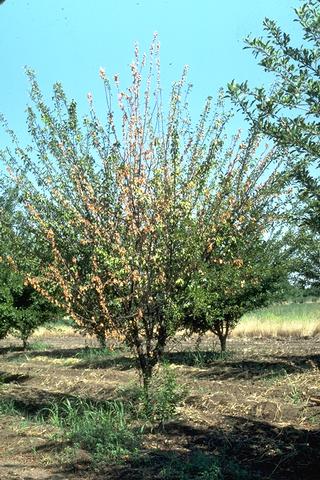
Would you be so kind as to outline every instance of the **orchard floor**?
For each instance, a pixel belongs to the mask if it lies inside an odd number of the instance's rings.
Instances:
[[[166,357],[180,382],[185,386],[187,393],[176,418],[165,426],[165,431],[144,432],[142,452],[138,459],[125,462],[121,465],[110,465],[102,472],[92,470],[87,452],[80,450],[71,462],[64,453],[66,445],[54,435],[54,427],[31,420],[28,415],[60,399],[77,397],[99,401],[117,398],[121,386],[138,382],[134,361],[128,352],[120,351],[107,357],[83,355],[86,342],[79,336],[51,336],[34,345],[37,349],[23,352],[13,340],[2,341],[0,345],[0,403],[10,399],[22,407],[20,415],[4,412],[0,414],[0,480],[36,480],[167,479],[233,479],[315,480],[320,478],[320,338],[243,339],[235,338],[229,341],[229,354],[223,360],[216,354],[205,353],[212,350],[212,337],[205,338],[201,343],[202,354],[195,352],[195,339],[180,339],[169,347]],[[188,464],[198,452],[232,461],[233,468],[223,477],[217,475],[205,476],[174,472],[175,465]]]

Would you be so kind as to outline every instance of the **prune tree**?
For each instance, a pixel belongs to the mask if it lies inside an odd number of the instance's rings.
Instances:
[[[53,320],[57,317],[58,311],[29,285],[25,282],[25,278],[17,270],[17,264],[31,271],[35,264],[34,259],[36,249],[33,246],[36,240],[28,226],[22,212],[17,209],[19,191],[6,183],[3,175],[1,184],[0,207],[0,301],[0,338],[4,338],[9,333],[14,335],[21,339],[25,348],[27,347],[28,339],[37,328],[49,320]],[[14,262],[11,255],[15,255],[16,261]]]
[[[221,350],[225,352],[227,338],[244,313],[266,305],[270,302],[279,299],[287,281],[288,271],[286,266],[288,258],[288,250],[283,247],[281,228],[285,219],[283,203],[289,192],[285,193],[287,178],[284,172],[275,167],[276,151],[270,151],[258,161],[256,156],[259,150],[259,139],[251,135],[247,143],[237,143],[237,150],[232,156],[229,164],[224,160],[222,170],[218,175],[216,195],[208,213],[209,221],[204,223],[212,228],[205,233],[204,248],[198,270],[187,287],[185,326],[193,332],[203,333],[210,331],[219,337]]]
[[[211,98],[207,99],[198,123],[192,125],[188,107],[190,87],[186,82],[186,68],[180,81],[173,84],[167,114],[164,113],[159,65],[159,46],[155,38],[150,49],[150,55],[141,57],[137,48],[131,65],[132,85],[124,91],[116,74],[113,88],[104,70],[99,71],[106,94],[106,117],[104,122],[97,117],[92,96],[88,95],[90,114],[81,120],[74,100],[68,101],[60,83],[54,85],[53,105],[47,106],[33,73],[29,71],[32,105],[28,109],[28,127],[33,143],[26,149],[21,148],[16,137],[11,134],[15,150],[2,151],[1,156],[22,193],[22,208],[28,215],[30,223],[38,238],[39,250],[47,252],[45,262],[40,262],[37,273],[25,272],[27,281],[36,291],[68,313],[85,333],[95,334],[102,342],[111,338],[124,340],[135,353],[146,389],[154,368],[163,354],[167,341],[183,323],[185,313],[186,289],[198,268],[204,252],[214,237],[215,222],[219,215],[214,212],[227,185],[228,165],[243,168],[234,151],[224,149],[224,128],[230,114],[224,112],[220,96],[215,109]],[[274,151],[271,156],[275,163],[278,154]],[[119,102],[114,102],[114,87]]]
[[[185,319],[185,325],[189,330],[202,334],[210,331],[218,337],[222,353],[226,350],[227,338],[244,314],[267,305],[272,302],[282,300],[286,291],[288,273],[284,260],[285,255],[275,250],[279,248],[276,242],[266,242],[260,239],[254,245],[250,244],[251,250],[243,249],[240,254],[238,249],[238,258],[232,257],[221,259],[213,259],[209,262],[205,262],[202,268],[189,287],[189,301],[187,305],[189,309]]]
[[[22,276],[13,272],[6,267],[2,265],[0,269],[0,338],[5,338],[9,333],[15,336],[22,340],[23,348],[27,348],[29,338],[36,330],[40,326],[51,320],[55,319],[57,315],[57,310],[41,296],[29,285],[25,285]]]

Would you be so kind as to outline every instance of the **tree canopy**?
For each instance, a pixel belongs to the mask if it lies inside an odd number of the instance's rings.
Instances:
[[[290,35],[279,27],[274,20],[266,18],[263,25],[265,32],[265,37],[247,38],[245,44],[259,61],[259,65],[267,72],[274,75],[274,81],[270,90],[263,86],[250,88],[247,81],[240,83],[233,81],[228,85],[228,92],[232,100],[244,114],[254,130],[258,131],[268,136],[277,144],[288,148],[291,156],[290,165],[292,176],[298,183],[300,199],[304,204],[304,209],[302,218],[308,226],[319,232],[320,226],[320,188],[318,176],[320,153],[320,125],[319,121],[320,101],[320,0],[306,0],[300,7],[295,9],[296,19],[302,31],[302,42],[300,46],[293,45]]]

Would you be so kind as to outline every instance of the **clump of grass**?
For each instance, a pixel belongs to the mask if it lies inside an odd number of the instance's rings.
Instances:
[[[301,403],[303,399],[303,395],[299,388],[296,387],[298,386],[293,385],[289,394],[289,399],[290,399],[292,403],[296,405]]]
[[[288,374],[285,368],[279,368],[281,369],[271,370],[263,379],[264,381],[268,383],[274,383],[280,380],[283,380],[286,376],[287,378]]]
[[[243,467],[225,456],[218,457],[199,451],[194,451],[186,460],[174,454],[168,454],[165,464],[160,471],[158,478],[165,480],[221,480],[228,478],[235,480],[246,480],[252,477]]]
[[[254,336],[261,337],[305,337],[318,335],[320,332],[320,303],[304,303],[302,304],[293,303],[289,304],[281,304],[258,310],[244,316],[233,332],[233,336],[246,337],[250,337]]]
[[[62,438],[70,442],[71,446],[75,448],[81,448],[87,451],[90,455],[94,464],[99,464],[111,462],[115,462],[119,463],[123,459],[136,453],[138,449],[140,441],[139,435],[130,423],[130,420],[125,410],[123,403],[118,401],[110,402],[99,405],[80,400],[73,402],[66,400],[60,404],[56,403],[41,412],[42,418],[60,430]]]
[[[0,399],[0,415],[14,416],[17,415],[21,414],[21,413],[17,408],[15,401],[11,399]],[[1,383],[1,379],[0,381]]]
[[[87,347],[82,350],[76,354],[76,358],[80,359],[81,360],[89,362],[93,362],[96,360],[100,360],[104,358],[113,356],[115,355],[115,351],[110,349],[106,347],[100,348],[89,348]]]
[[[189,352],[190,358],[190,365],[201,368],[206,366],[212,363],[212,362],[229,360],[233,357],[234,353],[230,350],[224,351],[225,352],[217,351],[219,352],[213,351],[204,351],[198,348],[193,351]]]
[[[27,349],[27,350],[36,351],[43,350],[47,350],[53,348],[53,346],[48,343],[39,341],[38,341],[28,344]]]

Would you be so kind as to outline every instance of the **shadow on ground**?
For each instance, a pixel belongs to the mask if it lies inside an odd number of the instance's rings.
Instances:
[[[12,383],[21,384],[27,381],[31,378],[30,375],[20,374],[12,374],[4,371],[0,371],[0,384],[7,384]]]
[[[96,472],[93,478],[88,471],[88,478],[118,480],[246,480],[318,480],[320,460],[320,431],[311,431],[289,427],[278,428],[267,423],[240,417],[221,417],[221,423],[218,427],[202,428],[182,422],[172,422],[167,424],[164,432],[156,432],[145,437],[145,446],[142,452],[134,455],[121,465],[109,465]],[[75,471],[84,467],[78,460],[72,465],[66,465],[66,477],[71,468]],[[40,448],[46,450],[46,444]]]
[[[206,351],[200,354],[197,352],[173,352],[165,354],[167,361],[174,364],[190,366],[199,366],[203,370],[197,374],[198,378],[214,379],[217,378],[221,379],[244,378],[265,378],[295,373],[299,373],[320,368],[320,355],[308,355],[270,356],[270,359],[256,360],[232,360],[232,353],[228,356],[223,357],[219,354]]]
[[[66,402],[66,400],[76,403],[82,402],[97,405],[105,404],[107,402],[114,399],[114,388],[105,389],[104,393],[105,399],[101,400],[88,396],[81,396],[57,392],[53,392],[43,389],[37,388],[35,389],[31,387],[30,389],[17,389],[7,392],[3,392],[0,396],[0,411],[8,412],[10,414],[26,416],[30,416],[31,419],[40,414],[45,418],[48,414],[53,405],[58,405]]]
[[[174,444],[184,437],[188,453],[169,452],[161,460],[161,454],[159,468],[166,467],[167,462],[167,472],[172,471],[172,461],[176,471],[166,477],[171,480],[181,478],[186,474],[186,478],[202,478],[198,475],[203,474],[203,478],[241,479],[248,479],[315,480],[319,478],[320,452],[320,431],[312,432],[291,427],[278,428],[267,423],[240,417],[223,417],[221,427],[209,429],[195,428],[191,425],[186,425],[182,423],[172,424],[167,428],[166,437],[174,439]],[[155,465],[159,452],[149,452],[149,456]],[[196,471],[199,466],[205,471],[201,472]]]
[[[1,353],[6,354],[6,361],[14,363],[24,362],[37,357],[42,357],[50,359],[62,359],[66,360],[71,359],[77,359],[79,362],[72,367],[84,369],[91,368],[101,369],[106,368],[116,368],[120,370],[127,370],[136,367],[136,362],[132,357],[124,355],[122,351],[117,351],[103,352],[103,350],[99,348],[84,348],[50,349],[27,351],[20,349],[4,348]]]

